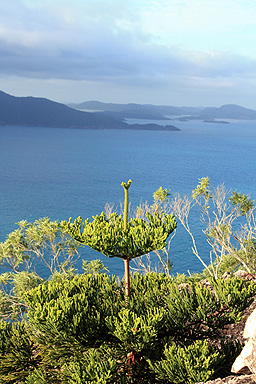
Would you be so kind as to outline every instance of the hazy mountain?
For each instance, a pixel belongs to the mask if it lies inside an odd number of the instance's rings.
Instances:
[[[91,113],[79,111],[62,104],[44,98],[24,97],[15,97],[0,91],[0,125],[13,125],[24,126],[47,127],[77,128],[90,129],[138,129],[136,126],[131,126],[127,124],[120,119],[116,119],[106,114],[100,113]],[[156,125],[153,127],[146,124],[139,128],[140,129],[171,130],[180,130],[177,128],[170,125],[164,127]]]
[[[245,108],[238,105],[230,104],[226,105],[224,105],[219,108],[206,108],[200,113],[199,117],[202,119],[225,118],[228,119],[237,119],[248,120],[252,120],[256,119],[256,111],[254,110]]]
[[[81,112],[68,107],[68,106],[42,98],[26,97],[15,97],[0,91],[0,123],[3,125],[10,125],[33,126],[41,127],[86,128],[100,129],[101,128],[123,128],[126,126],[123,122],[116,120],[109,116],[103,116],[102,114]]]
[[[220,122],[214,119],[256,119],[256,111],[236,105],[224,105],[219,108],[199,108],[187,107],[179,108],[171,106],[158,106],[147,104],[136,104],[132,103],[128,104],[101,103],[96,101],[91,101],[80,104],[72,104],[72,107],[43,98],[27,97],[18,97],[12,96],[0,91],[0,125],[13,125],[43,127],[81,128],[86,129],[133,129],[156,130],[180,130],[172,125],[163,126],[155,124],[145,124],[141,125],[137,124],[129,125],[123,119],[128,118],[155,120],[168,120],[166,116],[170,116],[170,120],[202,120],[210,122]],[[86,111],[76,110],[74,107],[81,109],[82,106]],[[85,112],[89,110],[93,112]]]
[[[180,108],[171,106],[157,106],[149,104],[138,104],[134,103],[124,104],[104,103],[96,101],[87,101],[80,104],[69,104],[70,107],[81,110],[86,110],[107,112],[109,116],[110,115],[119,118],[127,118],[150,119],[158,120],[165,119],[166,121],[165,115],[184,115],[186,112]]]
[[[104,103],[96,101],[87,101],[80,104],[68,104],[72,107],[81,110],[101,111],[113,117],[121,119],[128,118],[136,118],[157,120],[166,119],[166,116],[170,116],[171,119],[178,116],[183,120],[194,119],[204,120],[219,119],[256,119],[256,110],[249,109],[236,105],[224,105],[218,108],[206,107],[208,108],[185,107],[163,106],[159,106],[148,104],[133,104],[135,103],[124,104]]]

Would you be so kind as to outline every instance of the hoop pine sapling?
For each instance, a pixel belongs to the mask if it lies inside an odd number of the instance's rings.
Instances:
[[[119,257],[124,261],[125,267],[125,273],[124,277],[125,283],[125,293],[128,298],[130,295],[130,270],[129,266],[130,260],[156,250],[162,250],[166,245],[166,241],[169,235],[173,232],[177,225],[174,215],[164,214],[163,211],[157,212],[155,211],[153,215],[149,212],[146,213],[146,220],[138,218],[133,218],[128,222],[128,212],[129,196],[128,191],[132,182],[130,179],[127,183],[121,183],[124,189],[125,194],[124,209],[123,216],[113,212],[108,219],[103,211],[99,216],[93,216],[93,220],[91,223],[87,218],[83,223],[83,219],[79,217],[72,223],[70,218],[68,222],[63,220],[62,224],[73,239],[103,254],[108,257]]]

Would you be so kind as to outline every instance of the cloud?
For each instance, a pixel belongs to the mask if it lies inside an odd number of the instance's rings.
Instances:
[[[169,2],[149,2],[149,7],[145,8],[142,2],[137,8],[130,7],[119,1],[92,1],[71,3],[66,1],[44,2],[26,2],[12,0],[8,2],[4,1],[4,11],[0,17],[0,34],[1,72],[30,76],[85,79],[117,77],[118,81],[122,77],[132,78],[140,75],[157,76],[160,72],[164,75],[175,73],[179,74],[183,73],[201,76],[218,73],[224,75],[230,68],[230,73],[254,70],[255,64],[253,60],[247,60],[237,53],[214,50],[191,49],[187,47],[179,47],[170,41],[168,45],[154,38],[157,26],[163,29],[168,26],[168,32],[171,37],[171,31],[177,29],[177,21],[168,24],[166,18],[173,21],[173,17],[182,10],[186,23],[181,27],[189,30],[191,22],[188,15],[192,8],[191,2],[175,2],[182,5],[171,10]],[[193,3],[194,9],[192,15],[195,15],[195,10],[200,4],[201,14],[200,19],[206,17],[205,13],[208,8],[202,0],[197,0]],[[161,3],[160,15],[151,13]],[[16,11],[12,16],[12,23],[10,13],[14,2]],[[213,7],[212,2],[207,2],[207,6]],[[210,20],[204,20],[208,25]],[[145,27],[150,20],[150,26]],[[153,21],[153,16],[155,21],[155,27]]]
[[[249,52],[248,47],[256,37],[254,21],[256,16],[256,6],[252,1],[210,0],[196,0],[192,2],[187,0],[132,0],[128,1],[118,0],[75,0],[71,1],[61,0],[2,0],[0,8],[0,75],[2,79],[26,79],[31,86],[39,83],[36,79],[43,80],[50,87],[57,83],[62,88],[65,84],[73,89],[79,84],[96,89],[100,92],[107,87],[130,94],[133,86],[134,92],[145,96],[149,91],[155,94],[168,94],[170,88],[179,93],[179,88],[201,90],[212,92],[218,87],[227,91],[240,87],[241,79],[249,86],[249,81],[256,75],[256,58]]]
[[[43,38],[34,36],[34,39],[26,40],[26,46],[23,42],[24,35],[20,36],[20,40],[9,42],[1,36],[0,41],[0,72],[4,74],[43,78],[57,78],[83,80],[109,80],[123,82],[135,80],[139,82],[152,81],[172,75],[182,76],[213,77],[230,77],[236,74],[250,74],[256,72],[256,61],[230,52],[209,51],[201,52],[190,51],[154,44],[146,44],[136,41],[125,33],[114,34],[106,30],[102,39],[94,37],[95,41],[83,41],[66,44],[59,44],[49,36]],[[40,44],[34,44],[34,40],[40,40]]]

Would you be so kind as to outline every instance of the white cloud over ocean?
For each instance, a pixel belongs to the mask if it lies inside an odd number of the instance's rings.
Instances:
[[[27,95],[47,97],[62,102],[76,102],[94,99],[113,102],[131,102],[180,105],[218,105],[232,102],[256,109],[256,84],[256,5],[255,1],[225,0],[160,0],[156,1],[130,0],[75,0],[71,1],[47,0],[1,0],[0,7],[0,89],[8,93],[23,96]]]

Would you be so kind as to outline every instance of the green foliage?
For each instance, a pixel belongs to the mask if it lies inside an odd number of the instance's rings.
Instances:
[[[100,260],[83,261],[84,274],[79,275],[70,263],[77,251],[78,243],[86,244],[109,257],[120,257],[125,261],[126,271],[130,260],[150,252],[165,249],[167,239],[176,227],[175,217],[168,214],[167,204],[170,190],[159,188],[154,194],[154,204],[128,221],[128,190],[132,182],[122,183],[125,193],[124,216],[115,214],[93,216],[93,221],[79,219],[59,224],[48,219],[41,219],[31,224],[25,221],[19,222],[19,229],[10,234],[5,242],[0,244],[0,263],[12,270],[0,276],[0,312],[5,319],[26,318],[26,323],[0,322],[0,383],[41,384],[125,383],[138,384],[163,383],[167,384],[194,383],[230,373],[231,365],[241,348],[240,344],[223,339],[220,347],[214,347],[224,326],[241,320],[242,312],[252,301],[256,291],[255,284],[233,278],[227,280],[208,278],[208,282],[201,281],[203,276],[217,276],[225,268],[237,268],[238,261],[246,269],[255,265],[255,220],[253,214],[253,203],[248,197],[235,191],[231,196],[228,204],[219,189],[216,196],[210,189],[208,178],[202,178],[193,193],[193,202],[201,208],[203,222],[207,224],[204,233],[215,251],[216,259],[202,274],[180,275],[169,277],[163,274],[151,273],[144,276],[133,274],[128,288],[126,279],[120,283],[114,278],[102,273],[107,270]],[[41,260],[48,266],[52,274],[48,281],[41,279],[34,269]],[[246,219],[245,236],[241,237],[233,231],[233,224],[237,218]],[[190,234],[186,215],[192,204],[178,206],[182,212],[181,219]],[[240,249],[234,248],[233,241],[239,242]],[[193,237],[193,252],[197,254],[195,242]],[[166,269],[171,266],[167,257]],[[23,316],[28,310],[27,317]]]
[[[218,299],[222,301],[222,306],[220,310],[222,312],[227,312],[224,314],[224,318],[228,319],[228,323],[233,323],[241,321],[241,316],[244,309],[252,303],[256,290],[255,284],[253,282],[248,284],[242,279],[232,277],[223,281],[220,279],[213,284]],[[215,322],[219,322],[219,312],[218,314],[218,318]],[[221,328],[221,323],[218,327]]]
[[[222,358],[218,352],[214,352],[209,347],[208,342],[204,340],[205,341],[197,341],[187,347],[176,346],[173,342],[170,346],[166,346],[164,350],[164,358],[154,364],[150,364],[159,379],[165,380],[165,382],[193,384],[202,381],[206,381],[213,376],[215,366],[221,363]]]
[[[208,201],[212,196],[209,187],[209,177],[207,177],[199,179],[200,182],[199,183],[195,190],[192,191],[192,196],[195,200],[198,197],[202,196]]]
[[[192,192],[192,198],[176,194],[170,202],[170,207],[175,215],[176,219],[179,220],[191,238],[192,242],[192,252],[200,261],[203,265],[207,274],[217,279],[221,277],[226,265],[231,272],[241,268],[249,273],[254,273],[256,269],[255,249],[254,245],[256,238],[256,229],[255,225],[256,221],[254,202],[246,195],[236,191],[231,193],[225,189],[225,185],[218,185],[214,190],[210,185],[208,176],[200,179],[198,185]],[[210,253],[210,266],[205,261],[205,257],[201,256],[197,247],[196,238],[190,227],[189,218],[192,209],[196,209],[196,214],[200,219],[203,224],[202,232],[205,234],[207,243],[211,246]]]
[[[94,275],[100,273],[109,272],[108,268],[104,266],[104,265],[100,259],[96,259],[89,262],[87,260],[83,260],[83,264],[82,267],[84,271],[84,273],[88,274],[92,274]]]
[[[52,221],[48,218],[43,218],[30,223],[24,220],[18,223],[19,228],[8,235],[5,242],[0,243],[0,265],[16,272],[24,270],[29,271],[35,268],[39,260],[43,262],[48,267],[52,273],[56,270],[63,270],[67,268],[77,251],[79,244],[70,238],[64,228],[59,226],[57,221]]]
[[[219,336],[220,330],[227,324],[240,321],[242,310],[252,302],[255,291],[255,285],[236,279],[212,281],[212,290],[197,283],[190,283],[183,287],[178,287],[173,280],[162,274],[152,273],[145,276],[135,274],[131,279],[131,290],[128,306],[123,291],[115,279],[103,274],[90,274],[76,275],[72,280],[63,282],[49,281],[24,294],[25,301],[29,307],[28,319],[36,333],[32,336],[40,357],[40,362],[34,374],[27,372],[28,380],[32,380],[33,375],[44,375],[42,379],[49,383],[90,382],[115,383],[154,383],[163,380],[160,371],[175,372],[182,371],[181,367],[186,366],[186,382],[196,382],[197,378],[211,377],[216,369],[214,363],[218,355],[218,370],[227,365],[231,347],[220,349],[218,353],[209,347],[205,340],[214,342]],[[165,383],[174,382],[170,375]],[[201,370],[197,364],[201,364]]]
[[[229,200],[233,206],[234,205],[239,209],[241,214],[244,215],[250,210],[252,209],[254,205],[254,201],[244,194],[238,193],[236,189],[234,192],[233,191]]]
[[[122,258],[127,257],[131,259],[152,251],[158,249],[163,249],[166,245],[166,240],[169,234],[175,229],[176,225],[175,219],[173,215],[167,215],[161,214],[155,212],[154,215],[147,213],[147,221],[135,218],[130,220],[127,226],[127,230],[124,230],[124,223],[121,215],[119,216],[115,213],[111,214],[108,219],[103,211],[100,216],[95,216],[90,223],[88,218],[84,223],[81,217],[77,218],[72,224],[71,219],[67,222],[62,222],[62,226],[66,229],[75,240],[87,245],[109,257],[118,257]]]
[[[40,369],[35,369],[34,371],[30,372],[28,376],[27,376],[25,381],[24,384],[49,384],[50,382],[49,378],[45,378],[45,376],[42,370]]]
[[[168,237],[174,230],[177,226],[174,215],[167,215],[161,210],[160,212],[154,211],[154,213],[149,212],[145,213],[146,219],[138,218],[133,218],[128,222],[128,191],[132,182],[130,179],[127,184],[123,182],[122,184],[125,194],[124,211],[123,216],[112,213],[107,218],[103,211],[100,216],[93,216],[93,220],[91,223],[87,218],[83,223],[83,219],[79,217],[71,224],[71,217],[68,222],[64,220],[61,224],[65,232],[68,232],[73,239],[83,244],[87,245],[93,249],[109,257],[118,257],[123,259],[125,264],[125,288],[126,296],[130,297],[130,273],[129,264],[130,260],[148,253],[152,251],[161,250],[167,245],[166,241]]]
[[[246,256],[245,253],[243,250],[238,250],[237,253],[239,257],[240,260],[239,260],[233,255],[228,254],[223,256],[221,261],[222,262],[218,264],[219,260],[215,260],[213,263],[209,264],[208,268],[213,274],[217,267],[218,267],[218,276],[222,276],[227,272],[232,274],[239,270],[242,270],[248,273],[248,272],[241,260],[245,260],[245,259],[249,260],[250,265],[253,267],[253,271],[255,271],[256,269],[256,260],[255,256],[256,252],[253,245],[252,250],[250,250]],[[206,278],[210,276],[207,270],[203,270],[203,274]]]
[[[13,286],[13,294],[17,296],[18,297],[22,297],[23,293],[33,288],[34,288],[43,282],[44,280],[40,277],[34,272],[21,271],[21,272],[17,274],[13,273],[9,273],[9,275],[12,280],[11,279],[11,283]]]
[[[43,218],[31,223],[21,220],[18,224],[19,228],[9,234],[4,242],[0,243],[0,266],[9,271],[0,274],[0,318],[13,320],[22,317],[26,312],[27,308],[22,299],[23,293],[37,286],[45,281],[37,273],[37,269],[43,265],[49,269],[51,273],[51,279],[56,280],[70,279],[75,275],[75,271],[71,264],[72,259],[78,254],[78,248],[80,244],[72,239],[64,229],[60,227],[57,221],[52,221],[48,218]]]
[[[161,204],[167,201],[170,195],[170,190],[166,189],[167,188],[163,189],[161,186],[159,189],[154,192],[153,196],[155,203]]]
[[[128,308],[123,308],[118,314],[118,316],[114,315],[110,316],[106,318],[106,323],[112,335],[116,337],[122,344],[123,348],[130,350],[135,350],[136,352],[140,352],[146,349],[152,348],[156,344],[159,330],[162,326],[162,322],[164,317],[163,309],[154,308],[149,310],[143,315],[137,315],[132,309]]]
[[[116,381],[120,375],[118,374],[118,370],[119,366],[116,360],[112,356],[108,356],[107,352],[103,347],[98,349],[90,349],[83,355],[82,359],[73,361],[69,363],[64,363],[61,375],[63,384],[82,384],[86,383],[97,384],[110,384],[114,382],[122,383],[121,380]]]
[[[0,329],[1,340],[0,351],[0,384],[24,383],[25,378],[29,375],[40,362],[40,358],[37,354],[37,346],[32,337],[32,330],[28,325],[21,323],[15,323],[11,324],[6,322],[0,322]]]
[[[91,275],[84,274],[75,276],[71,281],[65,281],[61,283],[50,281],[46,284],[41,285],[34,289],[24,295],[24,299],[29,306],[28,316],[33,325],[38,329],[44,332],[56,333],[61,333],[63,337],[74,337],[84,345],[88,344],[93,347],[98,340],[103,340],[108,337],[105,322],[106,317],[115,313],[119,310],[120,306],[125,305],[122,292],[115,278],[111,279],[107,275],[101,274]]]
[[[176,233],[176,225],[172,235],[166,242],[168,244],[162,249],[153,251],[137,258],[133,259],[133,263],[131,269],[134,271],[145,274],[147,273],[156,272],[160,273],[164,272],[167,276],[171,277],[171,272],[173,264],[170,258],[170,249],[172,240]],[[169,205],[169,198],[170,194],[168,189],[164,189],[161,187],[153,193],[154,202],[151,206],[146,202],[141,202],[134,212],[135,217],[146,220],[147,211],[154,215],[154,212],[161,213],[168,215],[171,211]]]
[[[178,273],[175,275],[170,276],[170,277],[177,285],[187,283],[194,283],[199,282],[205,278],[205,275],[202,273],[194,273],[187,275],[189,274],[182,273]]]
[[[131,185],[132,181],[133,180],[129,180],[128,183],[126,183],[122,182],[121,185],[123,186],[125,194],[124,209],[123,215],[123,219],[124,231],[128,230],[127,229],[128,221],[128,214],[129,196],[128,191]]]
[[[63,271],[56,271],[51,275],[50,276],[48,280],[60,283],[62,283],[68,280],[70,281],[71,280],[77,275],[77,270],[72,266],[71,266]],[[45,283],[47,283],[47,280],[45,280]]]
[[[22,295],[27,291],[37,286],[45,280],[41,279],[35,272],[22,271],[18,273],[12,272],[6,272],[0,275],[0,316],[3,319],[8,319],[15,320],[21,317],[26,313],[27,307],[24,303],[22,299]]]
[[[179,341],[193,339],[214,338],[225,324],[236,322],[240,320],[243,309],[252,302],[251,298],[255,291],[255,286],[238,279],[233,279],[216,281],[212,281],[212,286],[217,294],[215,294],[208,288],[197,283],[193,283],[187,284],[183,287],[179,287],[171,280],[162,275],[152,273],[143,277],[137,275],[133,277],[131,288],[131,295],[129,303],[130,308],[140,315],[147,315],[144,309],[163,308],[164,311],[163,323],[168,331],[167,335],[163,329],[163,334],[170,336]]]

